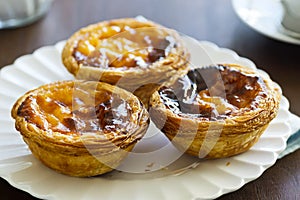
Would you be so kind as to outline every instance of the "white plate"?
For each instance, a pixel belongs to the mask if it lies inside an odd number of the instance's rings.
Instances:
[[[170,166],[156,172],[140,174],[121,173],[116,171],[103,176],[91,178],[75,178],[59,174],[46,167],[34,158],[21,138],[14,128],[14,122],[10,116],[10,109],[17,98],[28,90],[45,83],[73,78],[65,69],[61,63],[60,54],[64,41],[52,46],[40,48],[31,55],[24,56],[16,60],[13,65],[3,68],[0,75],[0,175],[15,187],[25,191],[36,197],[44,199],[88,199],[108,199],[113,200],[122,199],[126,200],[151,199],[171,200],[207,199],[217,198],[223,194],[239,189],[246,183],[259,177],[264,171],[275,163],[279,153],[285,149],[287,139],[291,133],[291,126],[287,120],[290,116],[288,101],[283,97],[281,102],[279,114],[259,140],[257,144],[246,153],[229,158],[199,162],[188,156],[184,156]],[[192,55],[193,64],[206,65],[213,63],[236,63],[255,68],[255,66],[250,60],[240,57],[233,51],[220,48],[210,42],[198,42],[199,46],[194,45],[196,41],[190,38],[185,38]],[[163,137],[162,134],[157,134],[143,144],[139,143],[139,147],[151,148],[156,145],[155,140]],[[153,134],[156,130],[152,125],[148,133]],[[145,170],[150,169],[153,165],[146,165]],[[157,160],[152,160],[153,164]]]
[[[258,32],[271,38],[290,43],[295,44],[300,44],[300,39],[294,38],[286,34],[285,33],[284,29],[281,24],[281,20],[283,15],[283,6],[280,0],[232,0],[232,4],[235,11],[242,21]]]

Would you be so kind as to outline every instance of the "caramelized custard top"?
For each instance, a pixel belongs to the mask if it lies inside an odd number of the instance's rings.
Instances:
[[[264,91],[264,82],[260,77],[254,74],[248,74],[226,65],[218,65],[216,66],[211,66],[203,68],[193,69],[185,76],[180,78],[171,87],[162,87],[158,92],[165,106],[174,113],[180,116],[185,117],[201,118],[203,120],[213,120],[224,119],[230,116],[234,116],[241,112],[241,110],[245,111],[249,111],[257,108],[259,100],[267,95]]]
[[[131,24],[108,22],[106,25],[100,26],[94,31],[88,32],[79,39],[76,48],[74,49],[73,56],[79,64],[87,66],[102,68],[115,68],[120,70],[124,70],[135,67],[146,68],[153,63],[167,56],[171,48],[176,46],[174,38],[164,30],[162,28],[154,27],[150,24],[136,21],[136,23]]]
[[[109,133],[127,134],[127,132],[130,128],[131,124],[130,118],[132,110],[128,102],[122,99],[117,95],[104,90],[95,91],[95,88],[89,88],[72,83],[72,84],[49,88],[31,95],[26,98],[18,109],[18,115],[24,117],[26,121],[34,124],[41,129],[47,131],[59,132],[63,134],[74,135]]]

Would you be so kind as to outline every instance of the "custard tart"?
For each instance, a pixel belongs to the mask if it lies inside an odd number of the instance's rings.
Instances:
[[[65,81],[44,85],[28,92],[17,100],[12,109],[12,116],[15,120],[15,127],[21,134],[24,140],[28,145],[34,156],[47,166],[61,173],[72,176],[83,177],[99,175],[111,171],[116,168],[146,132],[149,124],[149,114],[138,98],[128,91],[106,83],[87,81]]]
[[[103,81],[115,85],[135,93],[146,105],[150,96],[156,87],[167,80],[176,76],[186,74],[188,70],[189,53],[179,35],[176,31],[168,29],[151,21],[132,18],[125,18],[123,19],[117,19],[109,21],[105,21],[82,28],[71,36],[67,41],[62,53],[62,59],[63,63],[70,73],[72,73],[77,79]]]
[[[220,64],[201,68],[195,68],[190,70],[186,75],[181,77],[171,84],[162,86],[156,91],[152,95],[149,102],[150,106],[150,116],[156,125],[172,142],[177,148],[186,153],[197,157],[210,159],[227,157],[235,155],[246,151],[257,142],[259,138],[273,118],[277,115],[281,93],[280,89],[270,78],[260,74],[258,71],[234,64]]]

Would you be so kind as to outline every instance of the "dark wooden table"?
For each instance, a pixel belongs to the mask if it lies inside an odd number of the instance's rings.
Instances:
[[[108,19],[141,15],[145,17],[198,39],[211,41],[222,47],[230,48],[242,56],[247,57],[254,61],[258,67],[267,71],[273,79],[281,85],[285,96],[290,100],[292,113],[300,114],[300,46],[284,43],[270,39],[254,31],[240,21],[234,12],[229,0],[108,0],[56,0],[48,14],[41,20],[26,27],[9,30],[0,30],[0,67],[13,63],[15,59],[22,55],[31,53],[36,49],[45,45],[51,45],[67,38],[78,29],[89,24]],[[219,199],[300,199],[300,150],[281,159],[258,179],[246,185],[238,191],[223,196]],[[0,178],[0,199],[36,199],[30,195],[11,186],[4,180]]]

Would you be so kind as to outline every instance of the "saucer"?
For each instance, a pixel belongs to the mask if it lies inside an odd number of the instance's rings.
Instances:
[[[281,24],[281,20],[283,16],[284,9],[282,4],[280,0],[249,0],[245,1],[237,0],[232,0],[232,4],[235,11],[242,21],[249,25],[253,29],[262,34],[271,38],[279,40],[285,42],[300,45],[300,39],[295,38],[288,35],[287,31],[285,30]]]

